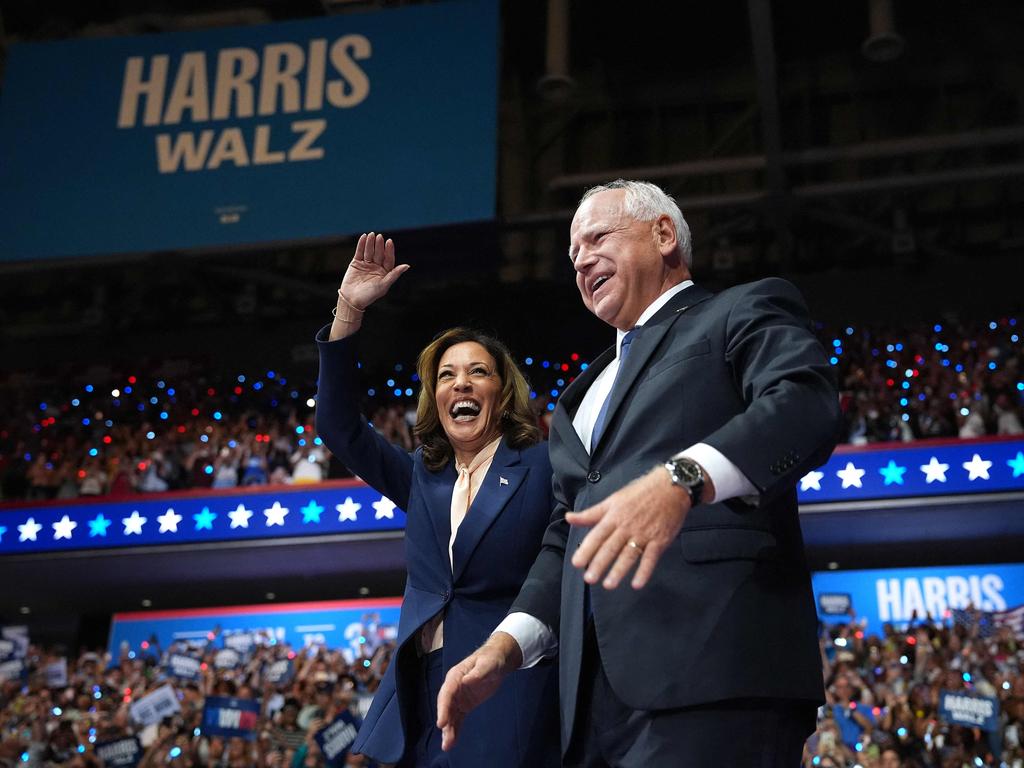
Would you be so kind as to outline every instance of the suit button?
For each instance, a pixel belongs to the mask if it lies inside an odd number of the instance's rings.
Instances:
[[[446,603],[448,601],[450,596],[450,593],[447,589],[443,594],[443,599]]]
[[[600,481],[601,477],[601,473],[597,470],[593,470],[588,474],[587,478],[590,483],[596,483]]]

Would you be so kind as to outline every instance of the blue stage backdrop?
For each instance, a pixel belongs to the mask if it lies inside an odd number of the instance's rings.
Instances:
[[[821,619],[827,623],[846,623],[851,618],[842,612],[849,606],[858,620],[866,622],[865,632],[880,633],[885,622],[899,628],[908,624],[915,610],[919,619],[926,620],[926,614],[944,621],[953,620],[953,612],[972,606],[983,612],[997,614],[1010,611],[1024,605],[1024,564],[993,564],[894,569],[818,572],[812,576],[813,588]]]
[[[234,636],[251,635],[260,643],[287,643],[300,652],[306,646],[317,645],[342,650],[350,660],[370,655],[377,646],[396,638],[401,599],[397,598],[368,599],[241,606],[184,610],[120,613],[113,616],[108,649],[115,663],[123,650],[133,655],[160,654],[178,640],[193,645],[197,654],[203,650],[229,647]]]
[[[0,261],[191,248],[340,236],[370,229],[388,231],[492,218],[495,206],[498,17],[496,0],[450,0],[405,8],[259,26],[110,39],[84,39],[10,46],[0,107]]]

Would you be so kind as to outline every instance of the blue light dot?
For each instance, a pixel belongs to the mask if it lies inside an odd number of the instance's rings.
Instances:
[[[88,383],[85,387],[85,391],[90,393],[94,391],[94,389],[93,385],[89,384]]]
[[[863,745],[861,742],[857,742],[855,746],[856,751],[859,752],[863,751]]]
[[[918,396],[918,400],[922,402],[926,400],[926,396],[925,393],[920,393]]]
[[[842,343],[840,339],[833,339],[832,343],[834,347],[840,347]]]
[[[950,363],[951,362],[947,359],[942,359],[941,364],[945,367],[949,367]]]
[[[86,426],[90,425],[90,418],[86,417],[82,419],[82,424]]]
[[[587,370],[588,366],[589,367],[588,363],[582,363],[580,367],[583,371]]]
[[[88,452],[90,456],[94,457],[98,455],[98,450],[95,448],[91,448]]]
[[[358,642],[361,644],[365,644],[366,642],[366,638],[365,636],[361,636],[358,638]]]
[[[212,465],[208,464],[204,467],[204,472],[208,475],[212,475],[214,471],[214,469]]]
[[[1016,334],[1012,334],[1010,338],[1012,342],[1017,343],[1019,340],[1019,336]]]
[[[406,388],[405,393],[406,396],[412,396],[414,392],[415,391],[411,388]]]
[[[222,419],[222,415],[220,411],[214,411],[213,416],[214,420],[220,420]]]
[[[99,690],[94,693],[94,699],[98,700],[102,698],[102,694]]]
[[[240,375],[236,378],[238,383],[243,383],[246,381],[246,377],[244,375]]]
[[[886,350],[891,353],[895,351],[895,349],[894,345],[890,344],[886,345]]]
[[[939,333],[943,330],[941,324],[935,324],[933,328],[934,332]]]
[[[371,388],[367,391],[368,396],[372,397],[376,395],[376,393],[375,389]]]
[[[897,343],[894,345],[896,351],[902,351],[904,347],[902,343]]]
[[[148,431],[146,434],[147,439],[152,440],[155,438],[155,433],[152,431]]]
[[[910,418],[908,414],[904,412],[901,416],[902,421],[907,422],[911,419]]]
[[[166,385],[164,381],[163,380],[159,380],[156,384],[157,388],[163,389]]]
[[[40,403],[39,408],[40,410],[44,411],[47,409],[47,405],[45,402],[41,402],[43,403]]]
[[[323,444],[323,442],[321,438],[317,437],[315,437],[313,441],[315,445],[319,446]]]
[[[402,389],[397,387],[394,389],[394,393],[396,397],[402,395]]]
[[[996,362],[992,361],[993,362],[989,362],[988,366],[989,370],[994,370],[998,367],[997,366]]]
[[[1018,382],[1016,385],[1017,390],[1020,391],[1024,391],[1024,382]]]
[[[541,362],[542,367],[546,369],[550,367],[550,362],[545,360]]]
[[[104,422],[107,427],[109,428],[113,426],[113,421],[109,419]]]
[[[555,404],[553,403],[548,403],[547,406],[547,410],[550,411],[554,411],[555,409]]]
[[[137,405],[137,409],[140,413],[141,412],[145,410],[145,405],[141,403]]]
[[[1016,326],[1017,322],[1016,318],[1010,318],[1009,321],[1009,325],[1012,326]]]
[[[365,668],[369,668],[371,665],[371,661],[367,659],[362,662],[362,664]]]
[[[234,440],[230,440],[227,445],[231,448],[236,448],[238,443]]]
[[[193,732],[194,737],[199,737],[201,734],[201,728],[195,728]]]
[[[906,381],[902,382],[902,388],[905,389],[909,389],[910,387],[910,383],[909,381]]]
[[[562,387],[564,387],[565,383],[564,379],[560,378],[556,381],[557,386]]]
[[[71,404],[73,407],[77,407],[80,405],[80,401],[76,398],[72,399]]]
[[[812,760],[812,764],[816,766],[820,764],[821,760],[821,757],[816,755],[817,756],[814,756]]]
[[[851,335],[854,333],[854,329],[855,328],[847,326],[845,330],[846,335]]]
[[[303,434],[305,430],[303,426],[299,425],[295,429],[296,434]]]
[[[60,717],[62,714],[62,709],[59,707],[53,707],[52,712],[53,716]]]
[[[550,390],[551,397],[558,397],[559,393],[559,389],[554,389]]]
[[[907,406],[909,402],[907,398],[901,398],[900,401],[900,405],[905,407],[906,406]]]
[[[175,395],[175,391],[172,387],[167,390],[168,397],[169,396],[173,397]]]
[[[394,379],[390,378],[389,378],[385,384],[389,387],[394,387],[395,383]]]
[[[159,415],[160,420],[167,420],[169,415],[166,411],[162,411]]]
[[[253,389],[257,391],[261,390],[264,386],[262,381],[258,381],[253,384]]]
[[[834,356],[830,358],[830,364],[833,365],[837,365],[839,361],[835,356]]]
[[[530,399],[536,399],[537,395],[537,393],[536,392],[531,390],[530,393]]]
[[[150,398],[149,402],[153,405],[157,405],[159,401],[157,397],[154,396]]]
[[[83,744],[79,744],[77,748],[77,750],[80,754],[85,753],[86,749],[86,748]]]
[[[842,347],[836,347],[834,350],[836,355],[842,355],[843,353]]]
[[[960,410],[960,415],[967,417],[970,413],[970,410],[966,407],[962,407]]]
[[[955,371],[958,372],[962,372],[963,370],[963,365],[958,363],[955,367]]]
[[[420,380],[420,378],[418,374],[414,373],[411,377],[412,382],[417,384]]]
[[[529,357],[525,358],[524,362],[527,366],[531,366],[533,363],[533,359],[532,357]]]
[[[966,672],[964,672],[962,676],[964,682],[971,682],[971,677],[970,673]]]
[[[124,394],[131,394],[133,390],[131,386],[130,385],[126,385],[123,389]]]
[[[907,734],[907,730],[905,727],[901,727],[897,729],[897,735],[902,738],[906,736]]]
[[[993,321],[989,323],[989,329],[992,330],[996,330],[997,328],[997,323]]]
[[[181,755],[182,750],[177,745],[170,750],[169,755],[172,759],[176,758]]]
[[[275,378],[276,374],[273,370],[267,372],[266,376],[271,379]]]
[[[128,655],[129,659],[133,659],[137,656],[136,655],[134,651],[130,651]]]
[[[887,367],[892,368],[896,368],[898,365],[897,361],[890,359],[886,361],[886,363]]]
[[[403,370],[403,366],[400,362],[394,366],[394,370],[397,372],[402,372]]]
[[[906,369],[904,374],[906,379],[907,378],[911,378],[913,375],[913,370],[911,369]]]
[[[21,755],[21,761],[26,763],[30,760],[30,756],[29,752],[23,752]]]
[[[200,441],[204,443],[208,443],[209,439],[208,435],[204,434],[200,436]]]

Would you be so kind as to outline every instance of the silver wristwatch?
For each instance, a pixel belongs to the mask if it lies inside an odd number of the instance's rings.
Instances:
[[[677,486],[683,488],[689,493],[692,507],[700,504],[705,483],[704,474],[699,464],[688,458],[680,457],[670,459],[663,465],[668,472],[672,483]]]

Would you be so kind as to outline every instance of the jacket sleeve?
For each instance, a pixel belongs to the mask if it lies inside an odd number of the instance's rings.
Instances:
[[[811,333],[807,307],[797,289],[785,280],[770,278],[739,288],[726,322],[726,356],[736,387],[747,407],[703,440],[733,462],[756,487],[763,503],[794,487],[799,478],[828,459],[837,441],[841,422],[838,394],[832,369],[817,338]]]
[[[407,509],[413,473],[413,457],[403,449],[391,444],[373,429],[359,411],[359,386],[355,350],[354,337],[328,342],[329,326],[325,326],[317,335],[320,363],[316,415],[316,430],[326,445],[346,466],[368,484],[391,500],[402,509]]]

